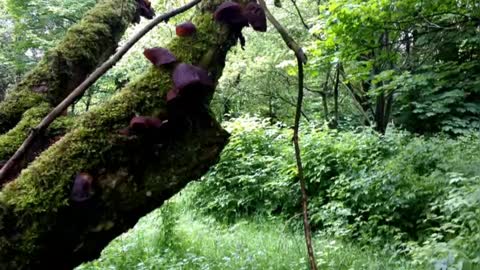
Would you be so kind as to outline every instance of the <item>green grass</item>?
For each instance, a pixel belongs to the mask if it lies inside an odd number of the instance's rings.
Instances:
[[[185,200],[181,197],[175,199],[142,219],[133,229],[116,239],[102,252],[102,256],[97,260],[80,266],[76,270],[97,269],[215,269],[221,270],[234,269],[308,269],[303,235],[301,231],[294,231],[279,220],[261,218],[245,221],[240,221],[233,225],[224,225],[206,217],[198,216],[186,206]],[[317,236],[314,240],[317,261],[320,269],[350,270],[355,269],[426,269],[413,267],[404,259],[373,248],[358,247],[353,243],[345,243],[337,240],[321,238]]]

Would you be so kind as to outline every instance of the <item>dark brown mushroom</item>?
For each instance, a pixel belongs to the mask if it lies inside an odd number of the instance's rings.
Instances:
[[[207,91],[212,91],[214,88],[214,83],[209,76],[207,71],[199,67],[195,66],[189,64],[181,63],[175,69],[173,73],[173,81],[176,89],[178,89],[180,95],[184,95],[188,92],[194,91],[199,92],[202,90]]]
[[[152,62],[155,66],[160,67],[166,65],[171,64],[177,61],[176,57],[168,50],[164,48],[155,47],[157,48],[146,49],[144,50],[144,54],[147,59]]]
[[[251,25],[254,30],[261,32],[266,32],[267,30],[267,22],[266,15],[264,10],[259,4],[254,2],[249,2],[251,3],[248,3],[244,10],[244,15],[247,19],[249,24]]]
[[[83,172],[76,175],[73,185],[70,198],[75,202],[83,202],[88,200],[94,195],[93,184],[93,178],[90,174]]]
[[[136,133],[142,133],[147,131],[161,128],[161,126],[166,122],[161,119],[156,117],[144,116],[136,116],[131,119],[129,127],[129,131]]]
[[[155,17],[155,12],[153,8],[151,6],[151,2],[148,0],[137,0],[137,10],[140,16],[144,17],[148,19],[153,19],[154,15]]]
[[[243,11],[243,7],[239,4],[235,2],[229,1],[221,4],[216,10],[214,14],[215,21],[221,22],[227,24],[236,29],[240,31],[243,27],[248,26],[248,19],[244,16]]]
[[[186,37],[191,36],[195,34],[197,30],[195,25],[191,22],[185,22],[176,26],[176,32],[177,36],[182,37]]]

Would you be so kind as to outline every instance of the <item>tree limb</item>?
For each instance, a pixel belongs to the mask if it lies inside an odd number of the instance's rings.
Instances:
[[[297,4],[296,0],[291,0],[292,4],[293,4],[296,11],[303,26],[308,30],[311,28],[305,21]]]
[[[289,35],[287,31],[276,19],[271,13],[266,4],[264,0],[259,0],[259,2],[262,7],[265,11],[266,15],[268,19],[274,26],[278,32],[279,32],[287,46],[294,52],[297,57],[301,59],[302,63],[305,64],[307,63],[307,58],[303,50],[293,38]]]
[[[9,171],[19,159],[21,159],[35,141],[39,135],[41,135],[55,119],[61,115],[69,106],[84,94],[87,89],[95,83],[98,79],[115,65],[138,41],[158,24],[186,11],[201,2],[203,0],[194,0],[186,5],[159,16],[154,19],[136,34],[108,60],[105,62],[98,68],[57,106],[34,128],[32,130],[29,136],[15,153],[5,164],[0,170],[0,184],[4,183]]]
[[[70,269],[82,262],[96,258],[104,247],[114,238],[134,225],[138,219],[159,206],[191,181],[200,177],[216,162],[229,136],[212,117],[204,104],[180,104],[165,104],[166,93],[172,88],[172,68],[157,68],[152,66],[117,93],[104,104],[79,117],[74,128],[39,156],[13,181],[4,186],[0,193],[0,270],[52,269]],[[224,68],[227,51],[237,43],[238,35],[226,26],[213,21],[213,12],[219,4],[219,0],[204,0],[191,21],[197,25],[197,34],[188,38],[175,38],[166,46],[180,61],[194,65],[207,62],[206,58],[212,59],[204,66],[216,84]],[[136,114],[159,117],[167,115],[169,125],[159,132],[127,136],[120,134],[120,130],[127,126],[131,118]],[[72,197],[77,175],[84,172],[92,176],[93,195],[85,201],[79,201]]]
[[[120,39],[127,28],[131,23],[136,13],[137,0],[126,0],[122,13],[117,0],[101,0],[90,10],[86,13],[83,19],[69,29],[59,43],[45,54],[41,61],[28,73],[18,83],[8,94],[0,104],[0,131],[2,135],[17,125],[24,112],[42,103],[47,103],[53,107],[57,105],[96,69],[99,65],[105,61],[114,53]],[[25,131],[24,138],[29,134]]]

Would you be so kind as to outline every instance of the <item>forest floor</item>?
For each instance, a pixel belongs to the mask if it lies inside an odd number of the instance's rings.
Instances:
[[[195,213],[186,201],[183,193],[140,220],[136,226],[113,241],[103,252],[99,259],[81,266],[76,270],[109,269],[203,269],[234,270],[243,269],[308,269],[303,235],[301,229],[295,230],[278,219],[269,219],[262,217],[239,221],[233,224],[226,225],[204,216]],[[358,269],[379,270],[398,269],[425,269],[411,265],[405,258],[373,247],[362,247],[316,234],[314,242],[319,269],[351,270]]]

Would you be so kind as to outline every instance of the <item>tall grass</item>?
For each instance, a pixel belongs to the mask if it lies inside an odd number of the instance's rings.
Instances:
[[[232,269],[273,269],[277,270],[308,269],[304,240],[301,230],[295,230],[278,219],[270,219],[263,217],[240,221],[232,225],[221,224],[214,220],[194,213],[186,200],[188,196],[184,194],[176,198],[144,218],[133,229],[116,239],[102,252],[102,256],[97,260],[80,266],[76,270],[111,269],[200,269],[204,270],[211,269],[225,270]],[[353,243],[347,243],[317,235],[313,240],[320,269],[350,270],[355,269],[425,269],[414,267],[401,257],[373,248],[361,248]]]

